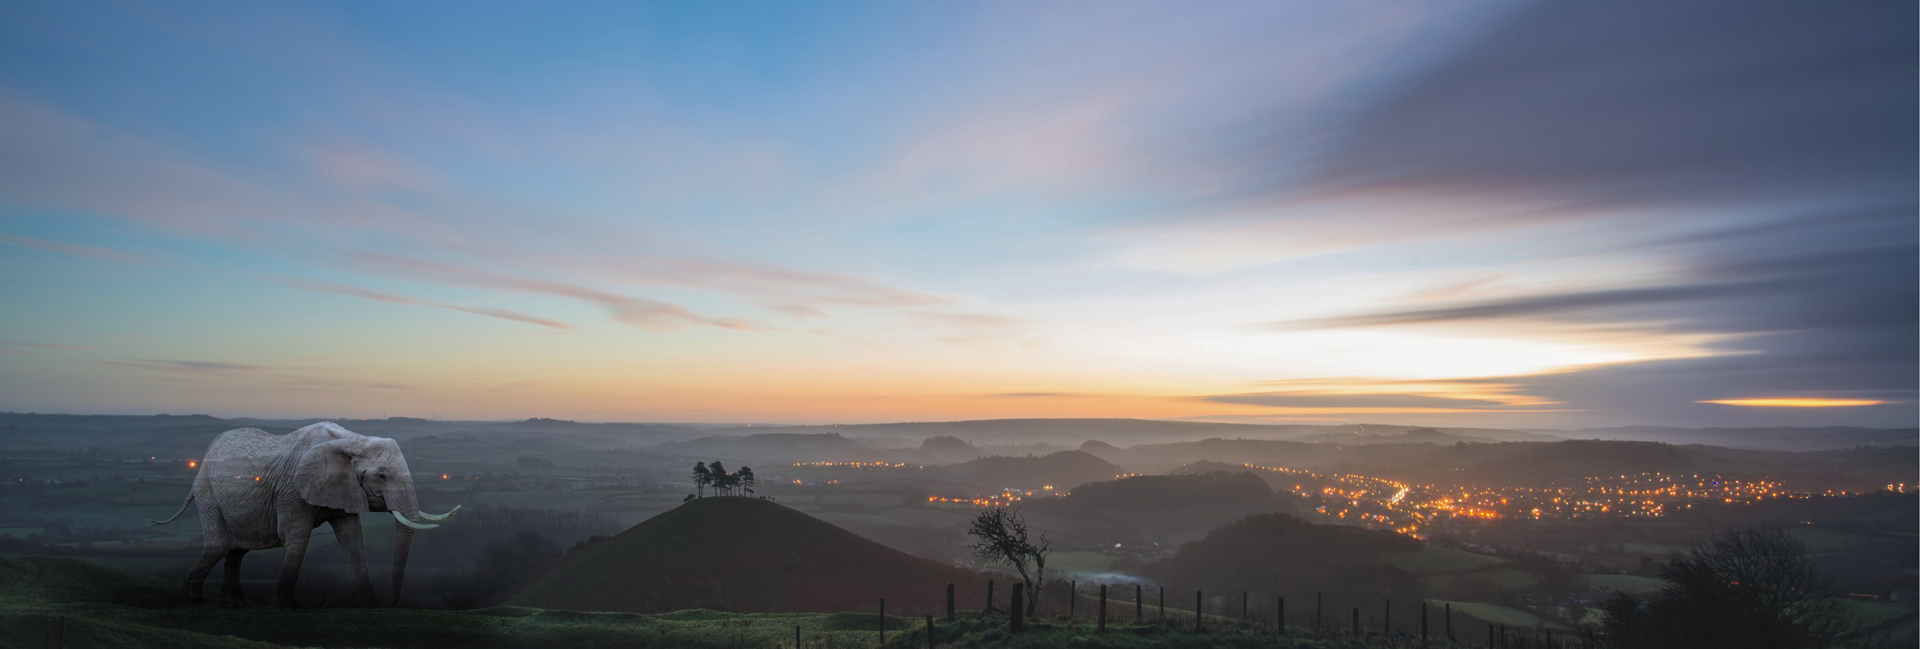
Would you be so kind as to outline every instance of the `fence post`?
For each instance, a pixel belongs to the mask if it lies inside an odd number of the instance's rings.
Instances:
[[[1451,619],[1451,602],[1445,603],[1445,628],[1447,641],[1454,641],[1453,625]]]
[[[1356,607],[1351,609],[1351,624],[1352,634],[1356,636],[1361,635],[1360,618],[1360,609]]]
[[[1386,599],[1383,615],[1383,633],[1391,633],[1390,617],[1391,615],[1391,601]]]
[[[934,628],[933,615],[925,615],[926,632],[928,641],[928,649],[935,649]]]
[[[1248,591],[1243,591],[1243,596],[1242,619],[1243,623],[1248,620],[1250,596]]]
[[[1423,649],[1427,646],[1428,628],[1428,607],[1427,602],[1423,599],[1421,603],[1420,632],[1421,647]]]
[[[1108,586],[1102,583],[1100,590],[1098,614],[1097,631],[1104,632],[1106,624],[1106,619]]]
[[[1077,586],[1077,581],[1070,580],[1069,601],[1069,618],[1075,617],[1076,613],[1077,597],[1078,593]]]
[[[1493,624],[1489,624],[1488,629],[1488,641],[1487,645],[1489,649],[1493,649],[1496,645],[1495,640],[1495,627]]]
[[[1143,620],[1143,586],[1136,582],[1136,610],[1135,623],[1138,624]]]
[[[801,636],[801,625],[796,624],[794,628],[795,636],[795,640],[794,649],[800,649],[802,641]]]
[[[955,621],[955,585],[949,582],[946,586],[946,617],[949,622]]]
[[[1316,614],[1313,626],[1313,630],[1316,634],[1321,631],[1323,616],[1323,594],[1316,591]]]
[[[1508,643],[1508,635],[1507,630],[1504,624],[1499,625],[1500,632],[1499,635],[1499,640],[1501,647],[1505,647]]]
[[[1018,633],[1022,631],[1024,618],[1023,584],[1014,583],[1011,590],[1010,629],[1011,633]]]
[[[1203,591],[1196,590],[1196,620],[1195,629],[1197,633],[1203,629],[1203,617],[1204,613],[1203,604],[1204,600]]]
[[[1277,603],[1277,611],[1276,615],[1277,633],[1281,635],[1286,635],[1285,626],[1286,622],[1285,609],[1285,597],[1279,597]]]
[[[885,600],[883,598],[879,600],[879,637],[881,645],[885,645],[886,616],[885,611]]]
[[[1165,596],[1165,587],[1161,586],[1159,589],[1159,616],[1162,622],[1164,622],[1166,618],[1165,613],[1165,607],[1166,603]]]

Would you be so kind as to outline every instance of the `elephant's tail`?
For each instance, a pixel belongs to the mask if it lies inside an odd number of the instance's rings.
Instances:
[[[165,520],[158,520],[148,519],[146,523],[152,525],[163,525],[171,522],[176,519],[186,511],[188,506],[195,500],[196,494],[190,493],[182,505],[179,511]]]

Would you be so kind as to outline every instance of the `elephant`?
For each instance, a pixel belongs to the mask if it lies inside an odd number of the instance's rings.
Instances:
[[[438,515],[421,513],[408,466],[396,440],[356,434],[332,422],[322,422],[278,436],[253,428],[238,428],[218,435],[201,460],[191,491],[177,513],[163,521],[147,520],[157,526],[178,519],[196,500],[205,540],[201,556],[188,573],[183,589],[194,602],[202,601],[202,585],[215,564],[224,559],[223,604],[245,607],[239,576],[243,556],[250,551],[284,546],[282,567],[273,603],[284,610],[295,607],[294,589],[313,529],[324,523],[330,524],[353,572],[355,605],[379,606],[369,574],[360,512],[387,512],[396,519],[392,572],[393,603],[397,605],[414,532],[439,526],[412,520],[443,521],[460,508]]]

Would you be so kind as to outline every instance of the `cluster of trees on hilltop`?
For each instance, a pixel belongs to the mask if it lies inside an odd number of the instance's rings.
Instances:
[[[729,473],[720,461],[696,463],[692,474],[699,498],[704,496],[705,488],[711,486],[718,495],[731,495],[737,492],[752,496],[756,482],[752,469],[744,465],[735,472]]]

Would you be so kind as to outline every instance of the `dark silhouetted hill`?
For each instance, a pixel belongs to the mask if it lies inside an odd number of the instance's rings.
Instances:
[[[1381,555],[1420,551],[1420,541],[1397,533],[1337,525],[1318,525],[1284,513],[1251,515],[1207,533],[1202,539],[1183,545],[1173,557],[1144,565],[1141,573],[1177,592],[1200,590],[1235,593],[1246,591],[1285,596],[1310,618],[1315,595],[1324,592],[1329,613],[1365,602],[1376,606],[1382,596],[1416,602],[1424,595],[1415,576],[1379,562]]]
[[[1796,427],[1706,428],[1695,429],[1643,426],[1625,427],[1535,431],[1566,438],[1632,441],[1654,441],[1675,444],[1692,444],[1785,451],[1811,451],[1844,449],[1862,446],[1920,446],[1920,428],[1880,429],[1852,427],[1800,428]]]
[[[1033,524],[1080,541],[1104,545],[1156,543],[1167,545],[1197,538],[1206,531],[1252,514],[1272,512],[1298,513],[1297,501],[1291,496],[1277,494],[1259,477],[1245,471],[1221,472],[1203,474],[1140,476],[1081,485],[1062,498],[1032,502],[1024,508]]]
[[[607,540],[568,555],[505,599],[507,604],[586,611],[664,612],[694,608],[742,612],[829,612],[870,610],[884,597],[890,614],[933,613],[944,608],[944,585],[955,582],[963,607],[978,608],[984,604],[985,576],[902,553],[771,501],[739,497],[716,497],[695,500],[641,523]]]

